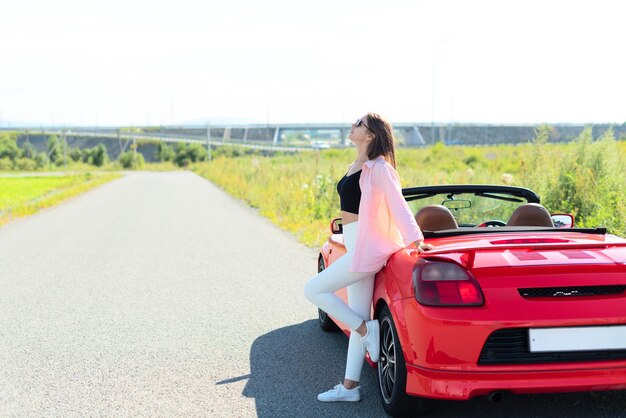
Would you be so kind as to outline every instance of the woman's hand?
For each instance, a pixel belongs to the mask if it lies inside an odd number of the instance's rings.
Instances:
[[[429,251],[436,250],[436,247],[430,244],[426,244],[422,241],[421,240],[419,241],[415,241],[414,243],[419,253],[421,253]]]

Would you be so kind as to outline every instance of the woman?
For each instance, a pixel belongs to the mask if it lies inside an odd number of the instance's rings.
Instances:
[[[414,242],[419,252],[435,249],[431,245],[423,243],[423,236],[408,205],[402,195],[398,174],[395,170],[395,148],[392,125],[378,114],[369,113],[353,123],[349,138],[356,146],[357,157],[337,186],[341,205],[344,243],[348,252],[310,280],[305,287],[305,294],[308,299],[324,311],[350,327],[351,331],[349,342],[345,377],[344,382],[325,392],[318,395],[317,399],[324,402],[360,400],[359,381],[366,351],[374,362],[378,361],[380,346],[378,320],[370,320],[375,275],[385,264],[390,255]],[[348,306],[332,292],[347,286]]]

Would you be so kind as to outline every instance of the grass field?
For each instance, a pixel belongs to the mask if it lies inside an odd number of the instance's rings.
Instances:
[[[41,209],[55,205],[65,200],[119,177],[118,173],[101,173],[93,174],[89,172],[77,174],[42,176],[0,177],[0,226],[14,219],[35,213]]]
[[[591,130],[587,129],[573,142],[566,144],[548,144],[546,133],[539,130],[534,141],[528,144],[472,147],[446,146],[442,144],[424,148],[399,148],[397,154],[397,169],[404,187],[424,185],[453,184],[503,184],[527,187],[538,193],[549,211],[575,214],[577,226],[605,226],[613,233],[626,236],[626,141],[616,141],[610,131],[595,139],[591,137]],[[209,163],[200,163],[192,167],[194,171],[212,181],[232,195],[245,201],[280,227],[295,234],[301,242],[313,247],[320,245],[327,237],[329,221],[340,214],[336,183],[343,175],[356,156],[353,148],[266,157],[258,156],[220,157]]]

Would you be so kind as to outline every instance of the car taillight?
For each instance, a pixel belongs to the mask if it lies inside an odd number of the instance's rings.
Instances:
[[[421,258],[416,264],[413,271],[413,286],[416,300],[421,304],[431,306],[481,306],[484,302],[483,294],[477,282],[468,271],[457,264],[451,262],[437,261],[429,261]]]

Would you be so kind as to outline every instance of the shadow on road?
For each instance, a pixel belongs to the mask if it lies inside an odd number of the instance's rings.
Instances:
[[[342,416],[375,417],[385,416],[377,391],[376,371],[365,364],[361,382],[365,397],[358,403],[337,403],[327,404],[316,401],[316,394],[328,389],[338,383],[343,376],[348,339],[341,333],[326,333],[321,330],[316,319],[302,323],[278,329],[257,338],[252,345],[250,356],[250,375],[234,377],[219,383],[248,379],[243,395],[255,399],[258,417],[284,417],[298,416],[307,417]],[[532,395],[508,395],[500,404],[492,404],[484,398],[476,398],[466,402],[432,402],[424,416],[445,418],[472,417],[571,417],[626,417],[626,391],[609,392],[598,392]]]
[[[251,347],[250,360],[251,375],[243,392],[245,396],[255,398],[258,417],[301,416],[319,417],[328,416],[384,416],[376,390],[375,371],[365,364],[361,384],[366,396],[361,402],[332,404],[317,402],[316,395],[320,392],[330,389],[343,378],[348,340],[341,332],[327,333],[321,330],[317,320],[311,320],[299,324],[277,329],[256,339]]]

